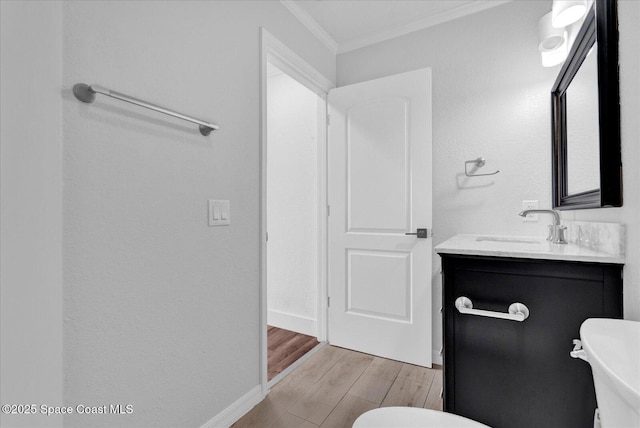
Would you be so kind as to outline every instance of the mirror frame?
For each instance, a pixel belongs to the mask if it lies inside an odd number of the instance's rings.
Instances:
[[[552,114],[552,198],[553,208],[563,210],[622,206],[622,163],[621,158],[618,53],[618,29],[616,0],[595,0],[595,5],[592,5],[578,33],[567,59],[562,67],[551,92]],[[567,169],[567,114],[566,91],[590,50],[597,40],[598,94],[600,167],[600,188],[574,194],[568,194]]]

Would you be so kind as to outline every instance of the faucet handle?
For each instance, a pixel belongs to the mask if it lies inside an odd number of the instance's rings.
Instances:
[[[555,227],[555,234],[554,241],[552,242],[559,244],[567,244],[567,242],[565,236],[565,231],[567,230],[567,226],[559,225]]]
[[[556,236],[556,240],[558,244],[566,244],[567,242],[565,235],[564,235],[567,229],[567,226],[558,225],[558,232]]]

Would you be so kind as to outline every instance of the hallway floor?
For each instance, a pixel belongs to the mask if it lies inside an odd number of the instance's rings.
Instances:
[[[391,406],[410,406],[442,410],[442,401],[439,396],[442,385],[442,370],[424,368],[327,345],[302,364],[275,386],[263,401],[256,406],[235,424],[233,428],[257,427],[262,428],[279,428],[350,427],[359,415],[373,408]]]
[[[268,379],[269,381],[286,369],[312,349],[319,343],[317,338],[272,326],[268,326],[267,333],[267,340],[268,354],[267,358],[268,370]]]

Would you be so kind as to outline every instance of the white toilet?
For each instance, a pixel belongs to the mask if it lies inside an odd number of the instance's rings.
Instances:
[[[405,407],[384,407],[371,410],[361,415],[353,424],[353,428],[446,428],[489,428],[488,426],[461,416],[449,413],[421,408]]]
[[[640,322],[610,319],[587,319],[581,326],[580,335],[583,349],[576,349],[571,355],[589,362],[592,369],[600,418],[594,418],[594,428],[640,428]],[[353,423],[353,428],[477,428],[488,426],[457,415],[432,410],[407,407],[389,407],[374,409],[363,414]]]
[[[599,423],[602,428],[617,428],[640,427],[640,322],[612,319],[601,319],[593,318],[585,321],[581,326],[580,334],[584,355],[579,357],[589,362],[592,370],[600,419]],[[598,426],[597,420],[594,426]]]

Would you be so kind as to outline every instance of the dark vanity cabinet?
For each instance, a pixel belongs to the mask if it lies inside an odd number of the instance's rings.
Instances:
[[[584,361],[570,357],[573,339],[579,338],[579,329],[585,319],[595,317],[622,318],[622,265],[446,254],[441,254],[443,268],[444,410],[487,424],[494,428],[585,428],[592,427],[596,401],[590,366]],[[458,297],[467,297],[476,309],[505,313],[512,303],[522,303],[529,309],[529,316],[522,322],[459,312],[454,303]]]

